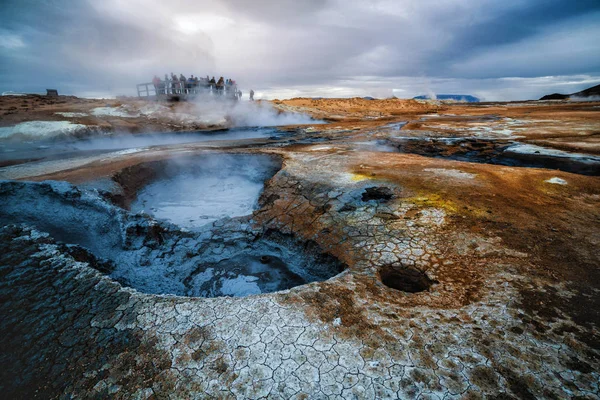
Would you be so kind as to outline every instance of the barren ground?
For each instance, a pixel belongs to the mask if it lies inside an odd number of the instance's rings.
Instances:
[[[0,389],[10,398],[371,398],[600,398],[600,103],[547,102],[459,104],[397,100],[332,99],[296,99],[272,102],[281,111],[306,113],[329,124],[282,127],[287,136],[239,141],[219,141],[150,147],[132,152],[84,156],[71,160],[24,160],[0,169],[0,192],[0,280],[0,362]],[[104,263],[85,250],[73,251],[43,232],[45,227],[64,227],[60,207],[91,210],[100,216],[88,223],[102,241],[115,230],[142,269],[154,265],[168,265],[161,279],[171,279],[183,262],[201,264],[210,253],[200,243],[228,240],[239,232],[259,239],[275,232],[304,248],[338,261],[345,269],[335,277],[286,290],[245,297],[190,297],[142,293],[112,278]],[[133,215],[126,210],[140,188],[157,178],[165,161],[205,153],[270,154],[283,160],[281,168],[267,183],[252,216],[216,221],[210,234],[190,234],[145,215]],[[0,102],[0,126],[58,117],[55,111],[90,113],[94,107],[146,107],[139,102],[95,101],[14,97]],[[132,133],[167,128],[172,121],[134,117],[77,117],[76,122],[113,129],[127,125]],[[33,182],[47,180],[66,181],[77,186]]]

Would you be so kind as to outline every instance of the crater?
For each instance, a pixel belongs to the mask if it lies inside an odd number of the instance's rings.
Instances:
[[[388,287],[402,292],[415,293],[426,291],[434,284],[438,282],[431,279],[424,273],[414,268],[402,267],[398,267],[390,265],[386,265],[379,269],[379,276],[383,284]]]
[[[25,224],[47,233],[56,241],[64,245],[59,247],[61,252],[98,270],[124,285],[145,293],[208,297],[253,295],[284,290],[312,282],[327,280],[347,268],[341,261],[323,251],[317,243],[253,226],[251,220],[264,180],[274,175],[281,165],[279,159],[267,156],[231,155],[226,161],[220,154],[217,158],[198,157],[172,162],[147,163],[123,174],[114,182],[121,182],[121,203],[141,201],[144,197],[129,198],[130,194],[144,193],[144,189],[156,184],[158,196],[170,195],[174,184],[187,184],[180,178],[191,176],[190,187],[172,195],[184,205],[168,205],[176,208],[177,212],[151,215],[136,213],[111,203],[95,191],[80,189],[65,182],[28,182],[0,181],[0,221],[2,225]],[[223,207],[218,213],[210,214],[191,230],[185,229],[172,215],[179,217],[200,207],[206,216],[216,198],[222,205],[229,204],[232,208]],[[234,200],[240,199],[239,190],[246,196],[245,208],[239,208]],[[194,196],[194,206],[184,207],[187,200],[183,194]],[[215,175],[222,184],[206,185]],[[235,181],[224,184],[231,175],[236,176]],[[226,162],[232,172],[227,172],[221,162]],[[193,223],[187,214],[183,221]],[[211,218],[216,223],[208,224]]]

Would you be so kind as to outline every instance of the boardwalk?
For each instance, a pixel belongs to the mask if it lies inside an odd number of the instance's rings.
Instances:
[[[185,100],[202,96],[217,96],[234,100],[238,100],[238,90],[237,86],[231,86],[225,85],[220,87],[213,85],[192,85],[188,84],[167,82],[166,85],[163,81],[160,85],[154,85],[152,82],[137,84],[137,89],[138,97],[143,98],[150,98],[158,100]]]

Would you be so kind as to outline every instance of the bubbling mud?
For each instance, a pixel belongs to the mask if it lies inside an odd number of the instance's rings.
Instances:
[[[133,212],[145,212],[158,219],[165,220],[187,229],[191,229],[208,224],[225,217],[236,217],[250,214],[255,210],[266,179],[271,178],[281,167],[280,161],[265,155],[239,155],[214,154],[205,156],[175,160],[154,165],[161,170],[156,171],[156,179],[140,189],[130,207]]]
[[[301,241],[289,235],[285,235],[275,231],[268,231],[256,237],[248,236],[225,235],[214,241],[206,243],[202,253],[209,255],[206,262],[201,263],[184,279],[185,295],[207,297],[230,296],[244,296],[290,289],[307,283],[326,280],[342,272],[345,266],[334,257],[323,253],[317,244],[311,241]],[[221,253],[215,257],[209,254]]]

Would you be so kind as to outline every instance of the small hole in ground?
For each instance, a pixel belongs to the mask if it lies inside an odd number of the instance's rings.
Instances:
[[[362,195],[361,199],[365,202],[372,200],[380,201],[384,202],[390,200],[393,196],[393,192],[390,188],[383,186],[378,187],[372,187],[366,188]]]
[[[431,279],[424,273],[418,270],[411,268],[388,266],[384,266],[379,271],[379,275],[383,284],[391,288],[405,292],[414,293],[425,291],[429,289],[436,281]]]

